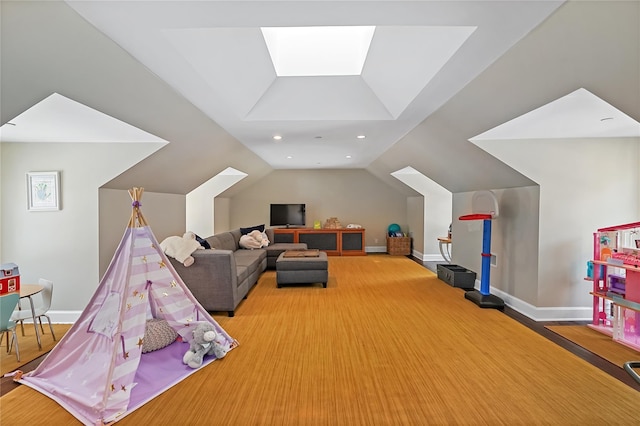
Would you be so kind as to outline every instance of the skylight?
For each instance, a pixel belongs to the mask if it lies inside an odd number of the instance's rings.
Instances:
[[[277,76],[336,76],[357,75],[361,74],[375,29],[375,26],[325,26],[323,27],[265,27],[261,28]]]

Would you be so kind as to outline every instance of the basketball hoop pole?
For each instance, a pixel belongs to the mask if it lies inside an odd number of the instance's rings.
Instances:
[[[481,273],[481,283],[480,290],[473,290],[465,292],[465,298],[472,301],[482,308],[487,308],[504,309],[504,301],[500,298],[494,295],[490,294],[490,272],[491,246],[492,216],[489,214],[473,214],[471,215],[461,216],[459,220],[483,220],[483,231]]]
[[[491,241],[492,221],[486,218],[483,222],[483,243],[481,257],[482,255],[481,272],[481,280],[480,293],[484,296],[490,295],[490,270],[491,248]]]

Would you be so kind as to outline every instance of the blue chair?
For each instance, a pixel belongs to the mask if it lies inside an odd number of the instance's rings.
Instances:
[[[19,293],[12,293],[1,297],[0,298],[0,332],[2,333],[0,336],[0,346],[5,335],[7,335],[7,353],[10,353],[15,341],[15,349],[17,361],[20,361],[19,349],[16,332],[16,322],[9,320],[18,303],[20,298]],[[11,344],[9,341],[9,332],[12,332]]]

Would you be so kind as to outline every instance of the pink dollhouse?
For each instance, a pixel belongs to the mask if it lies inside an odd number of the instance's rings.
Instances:
[[[593,317],[591,327],[612,337],[615,341],[640,351],[640,250],[635,243],[640,236],[640,221],[627,224],[598,229],[594,234],[593,271]]]

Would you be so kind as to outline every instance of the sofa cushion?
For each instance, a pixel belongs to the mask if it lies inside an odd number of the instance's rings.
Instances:
[[[237,285],[239,286],[249,277],[250,273],[249,268],[246,266],[241,266],[237,265],[236,267],[237,275]]]
[[[211,237],[207,238],[207,240],[212,248],[217,249],[236,251],[238,248],[236,241],[233,234],[230,232],[222,232],[224,233],[217,234]]]
[[[274,229],[272,228],[268,228],[263,232],[265,233],[267,238],[269,239],[270,243],[274,243],[275,241],[274,234]]]
[[[229,232],[232,236],[233,237],[236,249],[236,250],[240,249],[239,242],[240,239],[242,235],[239,228],[229,231]]]
[[[259,269],[262,262],[266,257],[266,251],[258,249],[256,250],[239,250],[234,253],[235,260],[237,266],[243,266],[247,267],[249,274],[253,273]]]

